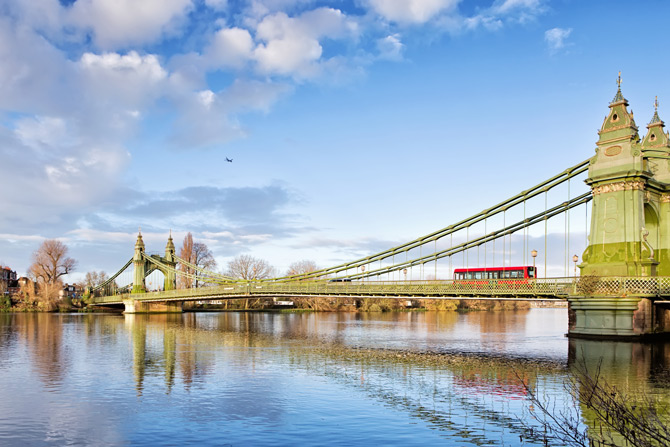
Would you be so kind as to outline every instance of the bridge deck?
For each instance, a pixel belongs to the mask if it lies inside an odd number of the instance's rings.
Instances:
[[[404,281],[396,282],[378,281],[332,282],[322,281],[233,283],[194,289],[184,289],[136,294],[123,294],[93,298],[93,304],[106,304],[121,303],[125,298],[144,301],[203,300],[209,299],[281,296],[313,296],[388,297],[398,298],[407,297],[434,298],[477,297],[492,297],[524,299],[565,299],[576,286],[576,280],[572,278],[556,278],[531,281],[517,280],[469,281]]]
[[[670,296],[670,277],[584,277],[582,278],[551,278],[532,280],[496,280],[432,281],[379,281],[361,282],[308,281],[288,282],[240,282],[214,286],[190,289],[183,289],[135,294],[122,294],[93,298],[92,304],[118,304],[127,299],[143,301],[179,301],[258,297],[303,296],[378,297],[456,298],[460,297],[473,298],[530,299],[566,299],[570,295],[663,297]]]

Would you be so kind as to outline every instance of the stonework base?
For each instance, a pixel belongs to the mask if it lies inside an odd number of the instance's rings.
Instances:
[[[610,339],[636,339],[670,332],[670,310],[648,298],[636,297],[572,296],[569,299],[569,337],[603,338]]]
[[[610,338],[626,338],[640,336],[651,332],[650,316],[648,311],[650,307],[643,301],[650,301],[636,297],[574,296],[570,296],[569,301],[569,327],[568,336],[580,336]]]
[[[670,333],[670,303],[665,303],[661,304],[657,304],[654,309],[655,319],[655,327],[658,332]]]
[[[123,301],[125,307],[124,314],[147,313],[181,313],[183,310],[182,301],[154,302],[148,302],[129,299]]]

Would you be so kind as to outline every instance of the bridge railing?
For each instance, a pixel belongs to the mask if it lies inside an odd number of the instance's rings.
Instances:
[[[95,304],[118,303],[126,299],[131,299],[147,301],[175,300],[217,297],[236,296],[246,296],[250,295],[250,284],[246,283],[233,283],[224,285],[203,287],[198,288],[178,289],[163,291],[150,292],[138,294],[120,294],[96,298],[94,299]]]
[[[452,280],[444,281],[439,280],[429,281],[361,281],[343,282],[311,281],[284,283],[264,283],[256,285],[252,293],[258,294],[295,295],[324,295],[405,296],[420,296],[431,297],[456,296],[567,296],[573,283],[573,279],[556,278],[529,281],[519,280],[470,280],[456,281]]]
[[[651,297],[666,296],[670,295],[670,277],[611,277],[585,276],[579,278],[575,285],[572,294],[577,295],[606,296],[642,296]]]

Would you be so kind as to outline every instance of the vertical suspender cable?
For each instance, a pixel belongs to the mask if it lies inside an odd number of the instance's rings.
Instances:
[[[420,273],[420,280],[421,280],[425,279],[423,277],[424,264],[423,263],[419,265]],[[421,260],[422,256],[422,252],[423,242],[420,246],[420,255],[419,257]]]
[[[437,261],[438,263],[437,254],[437,240],[436,238],[434,242],[435,264],[434,279],[437,280]]]
[[[502,238],[503,248],[502,262],[503,272],[505,267],[506,249],[506,245],[505,236],[503,232]],[[503,212],[503,228],[507,227],[506,226],[506,208]]]
[[[567,212],[568,226],[567,245],[568,267],[569,270],[569,263],[571,259],[570,256],[570,242],[571,244],[570,238],[571,222],[570,209],[569,208]],[[570,199],[570,179],[568,179],[568,202]]]
[[[467,243],[469,243],[469,224],[466,228],[466,246],[467,248]],[[467,267],[469,270],[469,250],[470,249],[466,248],[467,263]]]
[[[449,257],[449,270],[451,275],[453,276],[453,267],[452,258],[450,254]],[[450,238],[450,248],[453,249],[453,233],[451,233]]]
[[[546,213],[548,208],[547,205],[547,190],[545,190],[545,213],[544,220],[545,224],[544,245],[544,276],[547,277],[547,259],[548,255],[547,250],[547,219]]]
[[[524,237],[523,244],[523,254],[522,258],[523,262],[523,266],[528,264],[527,259],[527,247],[528,249],[527,242],[528,229],[525,225],[526,215],[526,198],[524,195],[524,228],[523,239]]]
[[[485,250],[484,257],[484,266],[486,269],[487,263],[487,246],[488,242],[485,242],[484,247],[484,252]],[[484,223],[485,227],[485,232],[484,230],[485,237],[487,234],[487,218],[485,217]]]

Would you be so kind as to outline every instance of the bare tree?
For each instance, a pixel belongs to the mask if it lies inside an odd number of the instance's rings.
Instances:
[[[70,273],[76,268],[76,260],[67,256],[68,247],[60,241],[52,239],[50,240],[45,240],[37,250],[33,253],[32,258],[33,262],[28,270],[30,276],[37,282],[40,292],[40,298],[47,303],[52,303],[58,296],[58,292],[62,288],[61,277]]]
[[[189,232],[185,237],[181,248],[179,252],[179,257],[189,263],[196,266],[200,269],[207,270],[212,270],[216,268],[216,262],[211,251],[209,249],[206,244],[199,242],[194,242],[192,234]],[[178,288],[200,287],[206,282],[198,278],[201,275],[196,268],[180,263],[178,269],[188,275],[194,275],[190,277],[183,275],[178,275]]]
[[[286,272],[286,276],[291,276],[305,274],[318,270],[315,262],[311,260],[301,260],[303,261],[298,261],[291,264]]]
[[[199,242],[193,243],[193,256],[194,262],[192,263],[205,270],[211,271],[216,268],[217,263],[213,256],[212,252],[209,249],[206,244]],[[202,280],[203,279],[196,278],[196,287],[200,287],[207,282]],[[200,276],[196,271],[196,277]]]
[[[86,273],[84,280],[84,287],[88,288],[92,288],[97,286],[108,280],[108,275],[103,271],[98,272],[92,271]]]
[[[247,280],[264,279],[275,276],[275,268],[270,265],[267,261],[243,254],[238,256],[228,263],[228,270],[224,273],[224,275]],[[244,299],[244,309],[249,309],[249,299]],[[256,305],[259,301],[257,298]]]
[[[45,240],[42,244],[33,254],[32,258],[33,262],[29,269],[29,273],[38,283],[52,284],[56,283],[61,277],[70,273],[76,268],[76,261],[67,256],[68,247],[60,241],[52,239],[50,240]]]
[[[239,255],[228,263],[228,269],[225,275],[237,278],[250,280],[257,279],[265,279],[274,276],[275,270],[267,261],[248,255]]]
[[[192,235],[189,231],[184,238],[178,257],[192,264],[193,252],[193,239]],[[178,289],[191,288],[194,282],[192,277],[182,275],[178,275],[177,282]],[[188,275],[194,275],[195,272],[193,268],[180,262],[179,267],[180,271]]]

